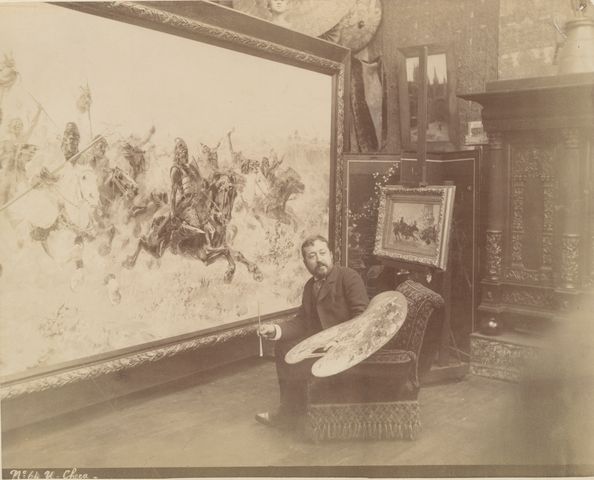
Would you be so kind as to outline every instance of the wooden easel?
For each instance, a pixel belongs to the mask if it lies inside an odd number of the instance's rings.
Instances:
[[[442,271],[436,268],[386,259],[382,259],[383,264],[396,269],[397,275],[406,274],[412,279],[429,287],[440,291],[445,303],[437,360],[437,366],[424,376],[422,383],[433,383],[447,380],[460,379],[467,373],[468,367],[459,360],[452,364],[450,354],[450,340],[454,338],[451,326],[452,282],[452,255],[449,251],[446,269]],[[417,119],[417,166],[419,167],[420,177],[419,181],[400,182],[411,187],[424,187],[428,185],[427,178],[427,150],[426,133],[428,120],[427,115],[428,94],[427,67],[428,48],[426,46],[422,49],[419,65],[420,88],[419,93]],[[432,281],[440,276],[440,284],[437,289]]]

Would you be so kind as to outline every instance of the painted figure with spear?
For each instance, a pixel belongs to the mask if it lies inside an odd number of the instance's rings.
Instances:
[[[80,86],[80,93],[78,98],[76,102],[76,106],[78,110],[81,114],[87,114],[89,124],[90,138],[93,138],[93,131],[91,115],[92,97],[90,88],[88,84]]]
[[[0,108],[1,106],[5,95],[16,82],[18,76],[18,72],[16,69],[16,65],[13,57],[8,55],[9,54],[4,54],[4,58],[0,62]]]

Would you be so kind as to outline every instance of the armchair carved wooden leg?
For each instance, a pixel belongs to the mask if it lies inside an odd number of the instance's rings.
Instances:
[[[414,439],[421,430],[420,411],[418,400],[419,385],[418,374],[418,360],[427,323],[433,312],[445,305],[442,297],[419,283],[409,280],[396,288],[407,298],[408,312],[405,322],[394,338],[384,347],[366,360],[341,374],[326,378],[311,378],[308,384],[308,401],[306,417],[306,433],[310,439],[317,441],[337,439]]]

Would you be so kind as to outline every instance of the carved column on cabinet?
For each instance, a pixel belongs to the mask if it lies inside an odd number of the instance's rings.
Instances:
[[[561,290],[572,291],[580,288],[580,248],[583,217],[583,195],[580,186],[582,184],[580,170],[579,133],[577,129],[562,129],[563,141],[560,150],[560,183],[559,200],[561,244],[557,285]]]
[[[488,204],[487,219],[486,242],[486,280],[495,282],[501,280],[503,256],[503,228],[505,220],[505,201],[506,195],[504,189],[505,182],[504,169],[505,157],[503,149],[502,136],[501,132],[489,133],[489,161],[487,166],[488,184]]]
[[[578,129],[565,128],[561,130],[563,140],[559,148],[560,154],[558,160],[560,169],[559,182],[559,214],[560,248],[558,266],[558,271],[555,277],[559,309],[561,314],[570,310],[574,303],[576,295],[581,287],[581,270],[580,266],[583,216],[584,208],[584,198],[581,186],[582,184],[580,158],[580,137]]]
[[[483,292],[482,296],[481,321],[480,328],[485,333],[497,333],[500,328],[499,310],[496,306],[499,302],[499,287],[502,276],[503,258],[503,231],[505,220],[506,191],[505,170],[505,154],[503,142],[503,136],[501,132],[489,132],[489,141],[488,162],[486,166],[488,199],[487,200],[486,251],[485,265],[486,269],[482,284]]]

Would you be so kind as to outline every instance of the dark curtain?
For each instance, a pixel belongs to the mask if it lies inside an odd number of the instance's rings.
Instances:
[[[381,151],[385,144],[387,131],[386,119],[385,84],[382,64],[380,59],[373,62],[364,62],[352,56],[351,71],[351,95],[352,117],[351,128],[352,150],[363,153]]]

